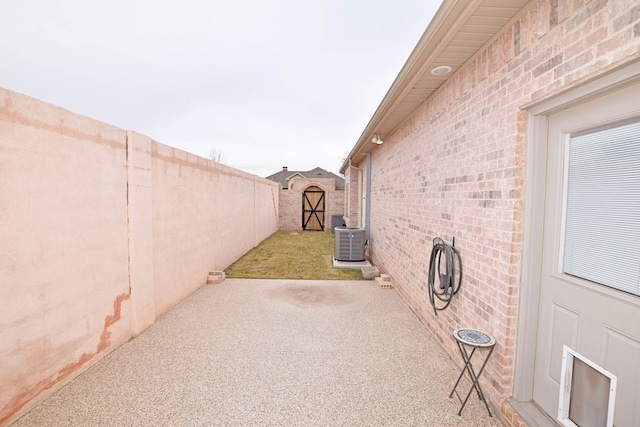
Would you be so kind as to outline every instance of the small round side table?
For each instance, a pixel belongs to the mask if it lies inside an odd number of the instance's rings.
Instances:
[[[451,398],[455,392],[462,404],[458,414],[460,416],[473,390],[475,389],[480,399],[484,403],[490,417],[492,415],[479,383],[479,379],[495,347],[496,342],[494,337],[484,332],[478,330],[465,328],[461,328],[453,331],[453,336],[457,343],[462,357],[465,363],[455,384],[449,396]],[[456,390],[465,372],[467,371],[473,384],[463,401]],[[471,360],[477,349],[488,350],[480,369],[477,373],[474,368]],[[470,354],[467,349],[471,349]]]

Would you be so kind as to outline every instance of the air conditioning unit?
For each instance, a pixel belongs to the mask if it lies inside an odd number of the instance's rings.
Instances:
[[[349,227],[335,227],[334,257],[336,261],[351,261],[356,262],[365,260],[365,229]]]

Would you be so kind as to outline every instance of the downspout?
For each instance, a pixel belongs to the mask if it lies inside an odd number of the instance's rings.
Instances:
[[[365,204],[365,241],[370,241],[370,228],[371,206],[371,153],[367,151],[366,164],[366,181]]]

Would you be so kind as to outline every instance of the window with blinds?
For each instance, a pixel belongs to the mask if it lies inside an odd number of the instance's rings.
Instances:
[[[573,134],[567,136],[565,162],[564,231],[561,264],[563,273],[575,276],[632,294],[640,296],[640,117],[632,120]]]

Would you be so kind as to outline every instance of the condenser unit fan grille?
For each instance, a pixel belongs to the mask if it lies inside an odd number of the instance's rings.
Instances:
[[[335,238],[334,257],[336,261],[365,261],[365,230],[360,228],[344,227],[335,227]]]

